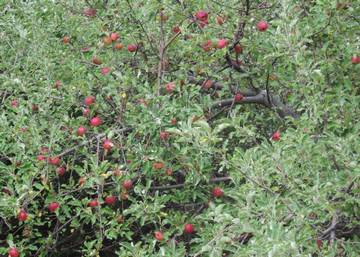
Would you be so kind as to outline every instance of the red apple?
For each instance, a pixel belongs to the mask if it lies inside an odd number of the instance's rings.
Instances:
[[[217,48],[220,49],[225,48],[227,46],[228,42],[226,39],[219,39],[217,44]]]
[[[18,106],[18,101],[15,99],[11,101],[11,105],[13,108],[17,108]]]
[[[171,82],[167,84],[166,83],[165,90],[169,93],[173,92],[176,88],[176,86],[174,82]]]
[[[176,34],[181,32],[181,30],[179,26],[174,26],[172,29],[173,33],[177,33]]]
[[[262,32],[266,31],[267,30],[269,26],[267,22],[265,21],[260,21],[259,23],[258,21],[257,28],[258,30]]]
[[[92,59],[92,63],[96,65],[101,65],[102,63],[102,62],[98,57],[94,56]]]
[[[214,187],[216,188],[213,188],[212,192],[212,196],[216,198],[219,198],[223,196],[224,194],[223,190],[219,187]]]
[[[234,48],[234,49],[237,54],[241,54],[243,50],[240,44],[236,44]]]
[[[195,229],[194,230],[194,225],[190,223],[188,223],[184,225],[184,233],[189,234],[190,234],[194,233]]]
[[[120,37],[118,33],[116,32],[114,32],[110,34],[110,37],[112,41],[117,41],[119,38]]]
[[[169,137],[170,133],[169,135],[169,132],[165,131],[161,131],[160,134],[160,138],[161,140],[166,141]]]
[[[275,132],[274,132],[272,136],[271,137],[272,140],[275,141],[279,141],[280,139],[280,131],[279,130]]]
[[[359,64],[360,62],[360,56],[353,56],[351,59],[352,64]]]
[[[9,249],[8,252],[9,257],[16,257],[20,256],[20,254],[16,247],[13,247]]]
[[[131,180],[126,180],[123,182],[123,186],[126,190],[130,190],[131,189],[133,185]]]
[[[56,166],[59,166],[60,165],[61,159],[59,157],[55,156],[56,157],[49,157],[48,160],[49,164]]]
[[[155,230],[154,235],[156,239],[156,240],[161,241],[164,239],[164,236],[162,232],[160,231],[156,231]]]
[[[107,196],[105,199],[105,203],[109,205],[111,205],[115,204],[117,197],[115,196]]]
[[[86,117],[89,115],[90,111],[90,109],[86,108],[83,110],[83,116]]]
[[[176,125],[177,123],[177,119],[176,118],[172,118],[171,121],[170,121],[172,125]]]
[[[38,155],[37,158],[38,161],[45,161],[46,159],[47,158],[43,155]]]
[[[56,169],[57,173],[59,176],[63,176],[65,174],[66,170],[67,169],[63,166],[59,167]]]
[[[58,209],[60,205],[58,204],[60,203],[55,202],[51,202],[50,204],[49,202],[48,208],[50,212],[55,212],[56,210],[57,209]]]
[[[213,44],[211,40],[209,40],[203,44],[202,45],[203,50],[206,52],[210,51],[212,47],[212,43]]]
[[[97,199],[93,199],[95,200],[91,200],[88,204],[88,206],[93,208],[94,207],[98,206],[99,205],[99,201],[98,203]]]
[[[195,15],[198,20],[203,21],[207,21],[208,19],[208,13],[205,11],[201,10],[199,11],[195,14]]]
[[[133,44],[129,44],[127,48],[129,52],[135,52],[137,49],[137,45]]]
[[[94,103],[95,103],[95,97],[93,96],[87,96],[84,101],[85,105],[89,106]]]
[[[109,151],[110,150],[111,150],[114,145],[113,144],[109,139],[105,139],[103,143],[103,147],[104,149]]]
[[[101,118],[96,116],[97,117],[93,117],[90,121],[90,125],[94,127],[100,126],[102,123],[102,122]]]
[[[25,210],[21,209],[19,212],[17,218],[18,216],[18,220],[23,222],[27,220],[28,216],[27,212]]]
[[[79,136],[83,136],[86,132],[86,128],[82,126],[80,126],[77,130],[77,135]]]
[[[106,75],[111,71],[110,67],[104,67],[102,68],[101,69],[101,73],[102,75]]]
[[[240,102],[244,97],[241,93],[236,93],[234,97],[234,101],[236,102]]]

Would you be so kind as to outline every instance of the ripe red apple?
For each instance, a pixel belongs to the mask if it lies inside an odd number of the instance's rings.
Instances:
[[[236,44],[234,48],[234,49],[237,54],[241,54],[243,50],[240,44]]]
[[[123,182],[123,186],[126,190],[130,190],[131,189],[133,185],[131,180],[126,180]]]
[[[90,125],[94,127],[100,126],[102,123],[102,121],[100,117],[96,116],[97,117],[93,117],[90,121]]]
[[[17,218],[18,216],[18,220],[23,222],[27,220],[28,216],[27,212],[25,210],[21,209],[19,212]]]
[[[160,138],[161,140],[166,141],[169,137],[170,133],[169,135],[169,132],[165,131],[161,131],[160,134]]]
[[[50,204],[49,202],[48,208],[50,212],[55,212],[57,208],[58,209],[60,206],[60,204],[56,202],[51,202]]]
[[[216,19],[216,20],[219,25],[223,25],[224,21],[222,17],[221,16],[217,16]]]
[[[86,108],[83,110],[83,116],[86,117],[89,115],[90,111],[90,109]]]
[[[275,132],[274,132],[272,136],[271,137],[272,140],[275,141],[279,141],[280,139],[280,131],[279,130]]]
[[[351,59],[352,64],[359,64],[360,62],[360,56],[353,56]]]
[[[41,154],[37,156],[37,160],[40,161],[45,161],[46,159],[47,158],[43,155]]]
[[[18,101],[15,99],[11,101],[11,105],[13,108],[17,108],[18,106]]]
[[[54,156],[56,157],[49,157],[48,160],[49,164],[56,166],[59,166],[61,161],[60,157]]]
[[[119,43],[116,43],[114,46],[115,49],[117,50],[121,50],[123,48],[123,44]]]
[[[156,240],[161,241],[164,239],[164,236],[162,232],[160,231],[155,231],[154,234]]]
[[[172,32],[174,33],[178,33],[182,31],[181,30],[179,26],[175,26],[172,28]]]
[[[102,62],[98,57],[94,56],[92,59],[92,63],[96,65],[101,65],[102,63]]]
[[[316,242],[318,248],[319,250],[322,246],[322,240],[321,239],[317,239]]]
[[[172,125],[176,125],[177,123],[177,119],[176,118],[172,118],[171,121],[170,121]]]
[[[13,247],[9,249],[8,252],[9,257],[19,257],[20,255],[20,254],[16,247]]]
[[[111,205],[115,204],[117,197],[115,196],[107,196],[105,199],[105,203],[109,205]]]
[[[99,205],[99,201],[98,203],[97,199],[93,199],[95,200],[91,200],[88,204],[88,206],[93,208],[94,207],[98,206]]]
[[[212,196],[216,198],[219,198],[223,196],[224,194],[223,190],[219,187],[214,187],[216,188],[213,188],[212,192]]]
[[[159,170],[163,168],[164,167],[164,163],[162,162],[156,162],[154,163],[153,164],[153,168],[157,170]]]
[[[173,92],[176,88],[175,82],[171,82],[167,84],[166,83],[165,90],[169,93]]]
[[[220,49],[225,48],[227,46],[228,42],[226,39],[219,39],[217,44],[217,48]]]
[[[210,51],[212,47],[213,44],[211,40],[209,40],[203,44],[202,45],[203,50],[206,52]]]
[[[236,102],[240,102],[244,97],[241,93],[236,93],[234,97],[234,101]]]
[[[94,103],[95,103],[95,97],[93,96],[87,96],[84,101],[85,105],[89,106]]]
[[[119,38],[120,37],[118,33],[116,32],[114,32],[110,34],[110,37],[112,41],[117,41]]]
[[[70,41],[70,37],[68,36],[64,36],[63,38],[63,42],[64,44],[68,44]]]
[[[184,225],[184,233],[189,234],[190,234],[194,233],[195,229],[194,230],[194,225],[190,223],[188,223]]]
[[[267,30],[269,26],[267,22],[262,20],[263,21],[258,22],[257,27],[258,30],[262,32],[266,31]]]
[[[83,136],[86,132],[86,128],[82,126],[80,126],[77,130],[77,135],[79,136]]]
[[[129,44],[127,48],[129,52],[135,52],[137,49],[137,45],[133,44]]]
[[[198,20],[203,21],[207,21],[208,19],[208,13],[205,11],[201,10],[199,11],[195,14],[195,15]]]
[[[112,40],[110,36],[105,36],[103,39],[103,43],[106,45],[110,45],[112,42]]]
[[[101,68],[101,74],[103,75],[107,75],[110,71],[111,70],[110,67],[105,67]]]
[[[109,139],[105,139],[103,143],[103,148],[106,150],[110,151],[112,149],[113,145],[113,144]]]
[[[88,17],[92,17],[96,16],[97,10],[92,8],[86,8],[83,10],[83,14]]]
[[[59,167],[56,169],[57,173],[59,176],[63,176],[65,174],[66,170],[67,169],[63,166]]]

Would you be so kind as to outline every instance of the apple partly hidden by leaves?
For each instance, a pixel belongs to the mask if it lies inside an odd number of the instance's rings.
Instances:
[[[54,156],[56,157],[49,157],[48,160],[49,164],[56,166],[59,166],[61,162],[61,161],[60,157]]]
[[[131,189],[133,185],[132,181],[128,179],[129,180],[124,180],[123,185],[123,186],[126,190],[130,190]]]
[[[19,257],[20,255],[20,254],[16,247],[13,247],[9,249],[8,252],[9,257]]]
[[[226,39],[219,39],[217,44],[217,48],[220,49],[225,48],[227,46],[228,42]]]
[[[90,111],[90,109],[89,108],[85,108],[84,110],[83,108],[83,116],[86,117],[89,115]]]
[[[223,190],[219,187],[214,187],[212,191],[212,196],[216,198],[219,198],[223,196],[224,194]]]
[[[241,102],[241,100],[245,97],[240,93],[236,93],[234,97],[234,101],[237,102]]]
[[[353,56],[351,59],[352,64],[359,64],[360,62],[360,56]]]
[[[170,136],[169,132],[165,131],[160,131],[160,139],[164,141],[168,140],[169,136]]]
[[[113,144],[111,141],[112,140],[106,139],[103,141],[103,148],[106,150],[110,151],[114,145]]]
[[[86,106],[90,106],[91,104],[95,103],[95,97],[93,96],[87,96],[84,101],[84,103]]]
[[[21,209],[19,212],[17,218],[18,216],[18,220],[23,222],[27,220],[28,216],[27,212],[25,210]]]
[[[240,44],[236,44],[234,48],[234,50],[236,53],[237,54],[241,54],[243,50],[241,45]]]
[[[115,203],[117,199],[117,197],[115,196],[108,196],[104,199],[106,200],[104,200],[107,205],[111,205],[115,204]]]
[[[120,37],[118,33],[116,32],[114,32],[110,34],[110,37],[112,41],[117,41]]]
[[[93,64],[97,65],[101,65],[102,63],[102,62],[98,57],[94,56],[93,55],[92,62]]]
[[[48,209],[50,212],[55,212],[60,206],[61,205],[57,202],[51,202],[50,204],[49,202]]]
[[[56,169],[57,173],[59,176],[63,176],[65,174],[66,170],[67,169],[63,166],[59,167]]]
[[[175,26],[172,28],[172,32],[177,34],[178,33],[182,32],[181,31],[180,27],[179,26]]]
[[[280,135],[280,131],[279,130],[275,132],[274,132],[271,137],[272,140],[275,141],[279,141],[281,136]]]
[[[154,234],[156,240],[160,241],[164,240],[164,236],[162,232],[160,231],[155,231]]]
[[[99,204],[98,200],[96,199],[92,200],[88,203],[88,205],[89,207],[94,208],[92,207],[97,207]]]

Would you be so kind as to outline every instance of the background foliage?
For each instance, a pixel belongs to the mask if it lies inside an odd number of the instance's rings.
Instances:
[[[22,256],[309,256],[357,256],[360,252],[359,196],[360,64],[352,64],[351,57],[360,54],[360,2],[327,0],[307,1],[115,1],[16,1],[6,0],[0,2],[0,116],[0,256],[6,256],[9,248],[16,246]],[[233,99],[234,92],[253,89],[267,90],[270,97],[276,96],[289,106],[293,115],[282,117],[277,109],[262,104],[239,102],[218,109],[214,104],[225,99]],[[66,169],[65,176],[59,176],[54,165],[36,159],[42,150],[46,158],[61,155],[61,163]],[[227,48],[204,51],[202,46],[210,39],[216,44],[219,39],[228,39]],[[115,41],[107,46],[102,39],[112,32],[119,32],[122,50],[115,49]],[[90,116],[83,117],[85,96],[96,95],[96,103],[90,106]],[[194,15],[201,10],[208,12],[208,24],[202,28]],[[89,127],[89,118],[98,115],[104,122],[100,127]],[[222,86],[221,91],[215,88],[205,89],[203,79],[208,79]],[[210,192],[216,185],[222,188],[225,196],[215,199]],[[269,29],[261,33],[255,26],[261,19],[269,22]],[[101,146],[105,137],[114,143],[113,150],[105,152]],[[184,223],[193,223],[197,233],[184,234]],[[24,209],[30,217],[24,222],[18,221],[17,214]],[[112,195],[118,197],[115,205],[104,204],[104,198]],[[53,200],[61,204],[54,214],[47,207]],[[237,57],[233,47],[238,38],[243,50]],[[165,239],[158,242],[154,237],[154,231],[163,231]],[[87,207],[90,199],[98,199],[101,205],[95,208]],[[88,129],[82,138],[75,133],[80,125]],[[131,178],[134,187],[126,191],[122,183]],[[229,67],[229,60],[240,60],[240,73],[235,66]],[[271,136],[278,129],[282,135],[279,141],[270,140]],[[164,86],[173,81],[176,89],[169,93]],[[128,44],[137,44],[137,52],[127,51]],[[96,16],[86,15],[87,7],[96,10]],[[91,62],[94,55],[103,62],[100,66]],[[161,139],[161,131],[170,133],[167,140]],[[109,66],[110,72],[104,76],[100,70]],[[179,26],[181,32],[174,33],[173,26]],[[66,36],[70,37],[70,43],[63,43]],[[155,163],[163,163],[164,167],[156,167]]]

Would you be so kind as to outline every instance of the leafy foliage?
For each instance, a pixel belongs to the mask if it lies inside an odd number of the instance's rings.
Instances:
[[[21,256],[311,256],[359,256],[360,221],[359,198],[360,150],[359,65],[351,57],[360,55],[359,37],[360,3],[325,0],[309,1],[117,1],[113,0],[65,1],[9,1],[0,2],[0,176],[0,255],[6,256],[10,247],[16,247]],[[186,234],[183,230],[186,223],[194,224],[195,232]],[[269,27],[259,32],[258,21],[265,21]],[[101,125],[89,124],[92,117],[100,117]],[[162,232],[165,240],[155,240],[154,231]],[[95,96],[95,103],[84,103],[86,96]],[[214,187],[219,187],[225,195],[213,194]],[[85,135],[80,135],[77,131],[80,126],[86,127]],[[59,203],[59,208],[49,209],[49,203]],[[116,203],[111,203],[111,196],[116,196]],[[280,138],[271,137],[277,130]],[[105,139],[110,140],[107,146],[102,146]],[[242,51],[235,52],[237,43]],[[242,94],[236,101],[235,93]]]

